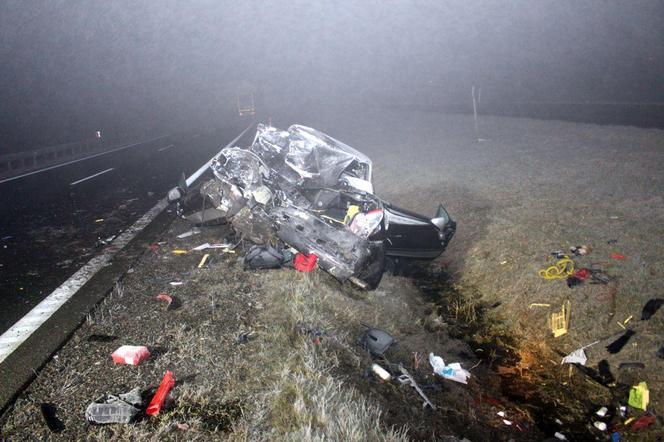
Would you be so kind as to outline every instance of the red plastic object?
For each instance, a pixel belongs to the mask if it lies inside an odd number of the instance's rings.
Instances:
[[[576,278],[580,280],[587,280],[590,276],[590,271],[586,268],[582,268],[575,271],[574,276]]]
[[[641,429],[647,427],[655,422],[655,420],[656,420],[654,416],[647,415],[640,418],[632,424],[632,425],[630,429],[632,431],[636,431]]]
[[[160,385],[147,408],[146,413],[148,415],[158,415],[168,395],[175,384],[175,379],[173,378],[173,374],[169,369],[165,374],[162,380]]]
[[[165,301],[167,303],[167,307],[171,305],[172,301],[172,297],[165,293],[161,293],[155,297],[155,300]]]
[[[313,254],[309,254],[299,253],[295,255],[294,262],[294,266],[296,270],[303,272],[311,272],[316,265],[317,261],[317,255],[312,253]]]
[[[609,256],[613,259],[618,260],[626,260],[627,258],[626,256],[619,253],[614,252]]]
[[[112,357],[114,363],[118,364],[137,365],[148,358],[150,355],[148,348],[144,346],[121,346],[113,352]]]

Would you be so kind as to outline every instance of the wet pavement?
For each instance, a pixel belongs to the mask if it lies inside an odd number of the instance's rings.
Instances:
[[[175,134],[127,149],[85,160],[0,184],[0,283],[0,334],[6,330],[99,251],[106,240],[110,240],[133,223],[159,200],[176,184],[182,173],[189,175],[246,127],[249,122],[237,120],[211,133]]]

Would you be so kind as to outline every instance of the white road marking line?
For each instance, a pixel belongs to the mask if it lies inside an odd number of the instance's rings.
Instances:
[[[167,201],[163,199],[113,241],[113,247],[108,247],[100,254],[93,258],[53,292],[4,333],[0,337],[0,363],[15,350],[56,311],[68,300],[104,266],[108,264],[115,254],[123,248],[167,207]]]
[[[165,197],[120,235],[98,255],[94,257],[62,284],[4,333],[0,337],[0,364],[23,343],[85,284],[102,268],[109,264],[112,258],[132,240],[164,210],[169,205]],[[225,147],[231,146],[249,129],[250,125],[237,137]]]
[[[82,158],[66,162],[23,174],[2,180],[0,180],[0,184],[32,175],[71,164],[108,154],[122,150],[142,144],[158,140],[164,138],[168,137],[170,135],[164,135],[151,139],[145,140],[130,144],[121,146],[114,149],[102,152]]]
[[[170,144],[170,145],[163,147],[157,150],[159,152],[161,152],[171,148],[174,147],[174,144]]]
[[[111,171],[115,169],[114,168],[110,168],[105,170],[94,174],[87,177],[74,182],[70,183],[70,186],[74,186],[75,185],[93,178]]]

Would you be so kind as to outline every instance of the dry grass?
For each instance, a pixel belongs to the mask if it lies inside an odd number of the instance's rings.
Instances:
[[[360,395],[357,391],[334,376],[333,372],[339,363],[334,351],[313,343],[306,335],[299,334],[298,325],[304,321],[317,324],[327,323],[330,319],[323,310],[319,294],[323,288],[297,276],[294,281],[287,275],[279,275],[284,277],[272,282],[265,300],[267,307],[260,319],[270,325],[255,342],[248,345],[256,359],[256,364],[248,369],[244,376],[262,387],[255,392],[252,414],[245,416],[240,426],[252,440],[255,436],[272,440],[346,440],[353,441],[376,440],[405,440],[404,431],[387,429],[380,426],[380,409]]]

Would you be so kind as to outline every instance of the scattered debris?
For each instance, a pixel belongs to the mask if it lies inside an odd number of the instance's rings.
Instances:
[[[195,251],[200,251],[208,249],[230,249],[234,247],[234,245],[229,243],[204,243],[190,250]]]
[[[429,361],[434,373],[447,379],[460,383],[467,384],[467,379],[471,376],[469,372],[461,367],[460,363],[445,364],[444,360],[439,356],[429,353]]]
[[[65,268],[70,266],[74,263],[73,259],[67,259],[57,262],[56,265],[58,267]]]
[[[574,277],[583,281],[584,281],[590,278],[591,274],[590,270],[587,268],[581,268],[577,270],[576,270],[573,275]]]
[[[362,335],[358,338],[357,343],[370,353],[371,355],[379,357],[383,355],[396,341],[391,335],[384,331],[379,329],[369,327],[365,325],[367,328]]]
[[[649,320],[660,308],[664,303],[664,299],[661,298],[649,299],[646,304],[643,308],[641,316],[641,320]]]
[[[186,423],[176,423],[176,428],[181,431],[186,431],[189,429],[189,425]]]
[[[244,258],[244,265],[245,269],[274,269],[281,268],[285,261],[285,258],[282,252],[270,245],[253,245]]]
[[[633,423],[630,428],[631,431],[637,431],[643,428],[645,428],[649,426],[654,423],[655,423],[656,419],[655,416],[649,415],[645,415],[640,418]]]
[[[41,403],[40,408],[42,415],[50,431],[54,433],[58,433],[64,430],[64,425],[60,419],[56,416],[57,410],[55,405],[50,403]]]
[[[399,363],[398,369],[402,373],[397,379],[401,385],[408,385],[414,388],[423,400],[423,407],[429,406],[432,410],[436,411],[436,407],[423,392],[417,383],[406,369]]]
[[[641,382],[635,386],[632,386],[629,392],[628,406],[629,405],[634,408],[640,409],[645,411],[649,402],[649,390],[646,382]]]
[[[180,255],[187,254],[188,252],[188,251],[180,249],[175,249],[170,252],[175,255]]]
[[[390,381],[392,378],[391,374],[388,372],[382,367],[376,363],[372,363],[371,370],[380,378],[384,381]]]
[[[210,254],[204,254],[199,263],[197,267],[199,269],[203,268],[206,264],[208,261],[210,257]]]
[[[544,279],[550,280],[555,279],[565,279],[569,276],[574,274],[574,261],[565,255],[563,255],[563,258],[559,259],[555,265],[539,270],[539,275]]]
[[[573,275],[566,278],[567,287],[572,288],[578,285],[582,284],[583,280],[578,278]]]
[[[236,337],[236,342],[239,344],[245,344],[249,342],[253,337],[253,332],[249,332],[241,331]]]
[[[166,371],[166,372],[156,392],[146,410],[146,414],[152,416],[159,414],[169,393],[175,385],[175,380],[171,371]]]
[[[575,363],[585,366],[587,359],[587,357],[585,353],[585,349],[590,347],[600,342],[601,341],[596,341],[592,343],[577,349],[566,356],[562,360],[561,364],[568,363],[570,364]]]
[[[627,258],[626,256],[616,252],[612,252],[614,253],[611,253],[610,257],[615,260],[626,260]]]
[[[111,356],[115,364],[137,365],[150,357],[150,353],[147,347],[143,346],[130,346],[126,345],[120,347],[114,351]]]
[[[601,431],[605,431],[607,430],[607,426],[606,423],[599,421],[595,421],[593,424],[594,427]]]
[[[113,240],[119,235],[115,234],[117,235],[113,235],[104,239],[103,239],[100,237],[99,236],[95,244],[96,247],[99,247],[107,245],[113,242]]]
[[[551,305],[552,304],[544,303],[531,303],[529,306],[530,310],[531,309],[534,307],[550,307]]]
[[[182,239],[198,234],[201,232],[200,229],[196,228],[194,228],[190,230],[177,235],[177,238]]]
[[[561,250],[557,250],[551,253],[549,254],[559,260],[569,258],[569,255]]]
[[[641,362],[635,361],[631,361],[629,362],[621,362],[619,365],[619,369],[629,369],[634,368],[641,369],[645,369],[645,364]]]
[[[311,272],[316,265],[317,261],[317,255],[312,253],[312,254],[297,253],[294,258],[293,264],[296,270],[303,272]]]
[[[618,242],[618,240],[616,239],[609,239],[607,242],[608,246],[609,245],[617,244]]]
[[[608,408],[604,406],[597,410],[595,414],[601,417],[605,417],[608,411]]]
[[[590,276],[592,280],[592,283],[603,284],[607,284],[614,279],[604,271],[600,269],[592,268],[588,268],[589,273],[590,271]]]
[[[552,313],[550,317],[550,326],[553,333],[554,337],[560,337],[568,332],[570,318],[571,312],[571,301],[567,300],[562,304],[561,313]]]
[[[168,309],[171,305],[173,301],[172,297],[166,293],[161,293],[154,297],[156,298],[153,299],[160,301],[165,301],[166,303],[166,308]]]
[[[108,394],[97,399],[86,408],[85,415],[87,421],[96,424],[106,424],[115,423],[126,424],[130,423],[140,410],[142,401],[139,388],[135,388],[129,392],[118,396]]]
[[[598,364],[598,373],[600,382],[605,386],[609,386],[614,385],[615,381],[615,377],[613,375],[610,370],[610,366],[607,360],[603,358]]]
[[[612,281],[612,277],[604,271],[600,269],[590,268],[585,268],[585,267],[577,270],[571,275],[567,277],[567,285],[571,288],[582,283],[584,281],[591,279],[591,283],[596,284],[607,284]]]
[[[636,332],[633,330],[629,329],[620,337],[607,346],[606,349],[610,354],[615,354],[621,351],[622,349]]]
[[[169,285],[174,286],[180,286],[184,284],[184,282],[180,280],[176,280],[169,282]]]
[[[570,248],[570,250],[574,255],[579,256],[584,256],[588,254],[590,249],[589,247],[585,245],[580,245],[582,246],[575,246]]]
[[[324,335],[323,331],[320,327],[308,325],[300,322],[298,322],[297,327],[298,333],[307,336],[311,339],[314,344],[320,345],[321,339]]]

